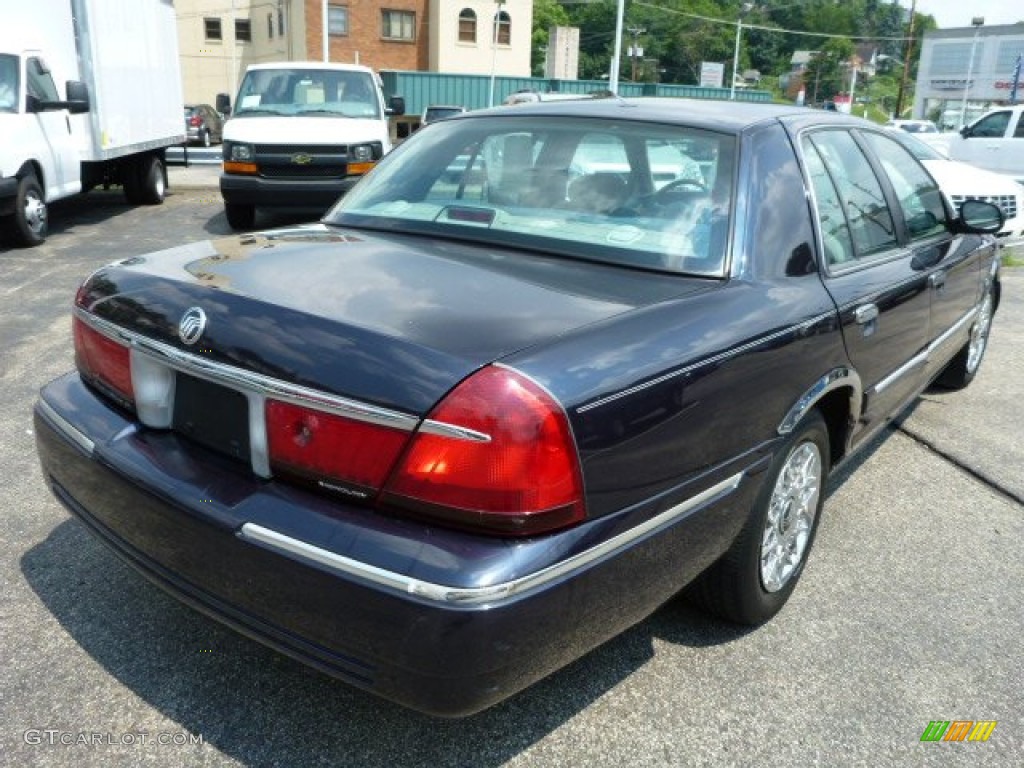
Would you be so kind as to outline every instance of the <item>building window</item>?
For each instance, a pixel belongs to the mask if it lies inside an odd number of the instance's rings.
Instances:
[[[251,21],[248,19],[235,19],[235,38],[236,42],[252,42],[252,36]]]
[[[511,24],[509,14],[504,11],[500,11],[495,17],[496,29],[494,38],[497,44],[506,45],[510,45],[511,36],[510,31]]]
[[[209,41],[218,41],[223,40],[221,19],[208,17],[203,19],[204,25],[205,39]]]
[[[471,9],[466,8],[461,11],[459,15],[458,38],[459,42],[465,42],[476,43],[477,21],[475,12]]]
[[[386,39],[410,41],[415,40],[415,12],[400,11],[382,10],[382,37]]]
[[[349,34],[349,10],[347,7],[335,6],[328,6],[328,31],[330,35],[341,36],[345,36]]]
[[[279,5],[277,13],[278,23],[278,36],[284,36],[285,30],[284,11],[283,7]]]
[[[268,39],[272,40],[274,36],[274,20],[273,13],[267,13],[268,35]]]

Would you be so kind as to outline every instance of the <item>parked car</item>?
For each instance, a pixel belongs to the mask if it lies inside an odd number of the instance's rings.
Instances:
[[[985,114],[953,136],[949,144],[949,158],[1010,176],[1024,183],[1024,105],[1013,106],[1001,107]]]
[[[184,105],[184,116],[188,142],[208,147],[222,142],[224,118],[211,106],[207,104]]]
[[[979,168],[963,162],[948,159],[932,146],[928,145],[917,135],[897,133],[899,139],[927,168],[949,200],[956,211],[965,200],[982,200],[995,204],[1002,210],[1005,221],[997,235],[1003,245],[1014,246],[1024,243],[1024,186],[1008,176]]]
[[[670,99],[606,99],[531,105],[466,113],[419,132],[386,157],[317,224],[198,243],[113,263],[85,279],[72,307],[77,369],[44,387],[35,408],[35,432],[45,480],[63,503],[113,550],[171,593],[251,636],[362,688],[425,712],[453,717],[473,713],[517,692],[644,618],[682,590],[710,611],[736,623],[761,624],[784,606],[805,569],[826,496],[826,480],[933,381],[965,387],[977,374],[1000,295],[997,206],[966,200],[955,215],[925,167],[883,128],[840,114],[775,105]],[[624,157],[626,168],[569,176],[599,158]],[[662,176],[676,157],[677,179],[653,178],[652,155]]]
[[[431,122],[448,118],[463,113],[468,110],[463,106],[457,105],[430,105],[423,112],[421,118],[421,125],[425,125]]]
[[[929,120],[917,119],[894,119],[889,121],[884,125],[891,128],[897,128],[908,133],[917,134],[933,134],[939,132],[937,126]]]

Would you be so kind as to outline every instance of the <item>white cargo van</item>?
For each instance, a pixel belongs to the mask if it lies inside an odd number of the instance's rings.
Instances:
[[[17,244],[32,246],[44,241],[48,229],[48,203],[104,184],[122,185],[130,203],[162,203],[166,189],[165,148],[185,141],[175,8],[166,0],[53,0],[17,3],[4,1],[0,24],[0,224]]]
[[[296,208],[325,210],[391,149],[388,116],[404,114],[404,100],[395,96],[385,105],[379,79],[371,69],[356,65],[310,62],[259,63],[248,68],[237,95],[232,116],[225,125],[223,137],[223,169],[220,185],[228,222],[235,229],[253,228],[256,208]]]

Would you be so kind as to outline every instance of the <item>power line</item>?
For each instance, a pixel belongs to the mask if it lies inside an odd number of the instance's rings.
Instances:
[[[853,41],[869,42],[880,41],[893,41],[904,42],[911,38],[903,36],[896,37],[884,36],[854,36],[780,28],[742,22],[743,29],[748,30],[752,29],[770,32],[818,38],[846,39]],[[737,20],[720,19],[697,14],[689,13],[639,0],[633,0],[632,5],[643,7],[658,11],[688,18],[692,18],[717,24],[722,24],[737,27],[741,22]]]

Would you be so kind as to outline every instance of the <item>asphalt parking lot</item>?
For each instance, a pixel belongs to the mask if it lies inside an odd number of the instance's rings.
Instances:
[[[1024,438],[1024,268],[1004,269],[1004,294],[982,372],[962,393],[929,392],[833,482],[808,571],[787,607],[772,622],[752,632],[714,621],[678,601],[582,659],[494,709],[463,721],[439,721],[417,715],[325,677],[224,628],[169,598],[119,561],[65,512],[43,484],[35,454],[30,411],[39,386],[72,367],[69,306],[81,277],[109,260],[229,233],[211,168],[172,172],[171,193],[162,207],[130,208],[118,192],[100,192],[53,206],[49,242],[35,250],[0,249],[0,503],[5,523],[0,530],[0,766],[494,766],[1023,765],[1024,761],[1024,607]],[[922,731],[934,720],[997,721],[987,742],[921,743]]]

